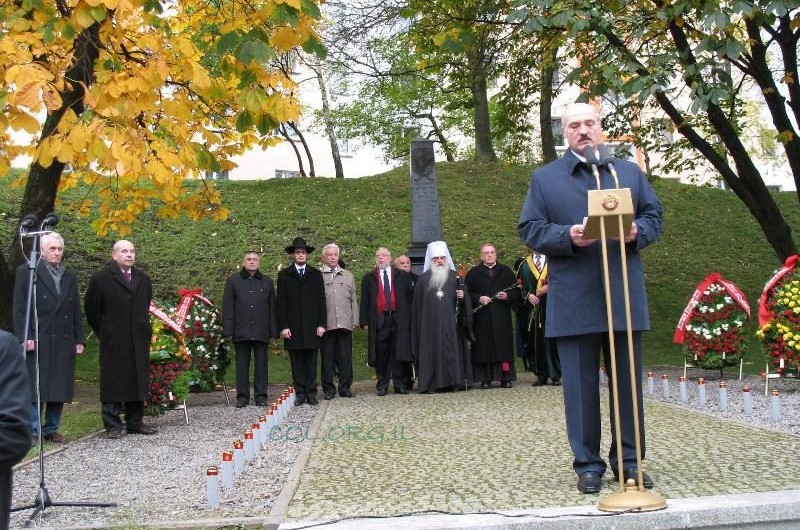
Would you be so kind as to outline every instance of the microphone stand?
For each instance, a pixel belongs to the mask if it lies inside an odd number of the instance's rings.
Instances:
[[[38,231],[29,232],[27,229],[35,223],[30,221],[31,217],[27,215],[20,226],[20,245],[25,237],[32,238],[30,257],[27,261],[28,267],[28,288],[23,332],[25,337],[22,341],[21,352],[23,356],[27,356],[28,331],[33,321],[34,356],[36,400],[37,430],[36,434],[38,442],[39,488],[34,501],[30,504],[11,508],[10,512],[34,509],[25,524],[26,528],[33,525],[35,517],[50,507],[56,506],[79,507],[114,507],[117,503],[71,502],[54,502],[49,495],[45,483],[45,477],[42,426],[43,422],[42,411],[39,354],[39,324],[38,311],[36,306],[37,280],[36,270],[40,259],[39,251],[40,243],[40,236],[51,233],[53,227],[58,223],[58,217],[54,214],[49,214],[43,221]]]

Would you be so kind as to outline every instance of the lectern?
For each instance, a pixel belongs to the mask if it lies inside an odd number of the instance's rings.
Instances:
[[[612,512],[635,511],[653,511],[666,508],[666,501],[659,495],[646,489],[643,484],[641,457],[640,409],[638,405],[634,353],[626,248],[624,238],[630,229],[634,212],[630,188],[620,188],[618,176],[610,158],[604,160],[614,181],[615,189],[602,189],[598,166],[601,164],[591,149],[587,148],[586,157],[597,183],[597,190],[588,191],[588,214],[584,227],[583,237],[600,241],[602,250],[604,286],[612,374],[617,374],[616,350],[614,338],[614,321],[612,311],[613,306],[609,270],[608,241],[617,240],[620,247],[620,254],[628,350],[630,375],[630,384],[634,421],[637,476],[636,480],[630,479],[626,483],[624,478],[620,411],[619,400],[618,377],[612,377],[613,408],[616,421],[614,421],[620,490],[603,498],[598,505],[598,510]]]

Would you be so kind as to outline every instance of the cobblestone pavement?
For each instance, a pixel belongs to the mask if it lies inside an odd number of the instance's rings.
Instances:
[[[561,387],[532,387],[526,379],[511,389],[474,390],[443,394],[377,396],[365,387],[355,399],[334,399],[322,407],[318,430],[309,434],[313,437],[311,452],[286,513],[286,520],[326,520],[356,516],[387,516],[429,510],[468,512],[565,506],[595,505],[600,498],[619,489],[608,471],[601,493],[587,496],[577,492],[564,423]],[[714,417],[657,401],[645,400],[647,455],[644,466],[656,483],[656,491],[667,499],[795,489],[800,488],[798,474],[786,472],[786,462],[800,451],[800,437]],[[607,419],[607,399],[603,398],[603,412]],[[610,435],[602,442],[607,449]]]

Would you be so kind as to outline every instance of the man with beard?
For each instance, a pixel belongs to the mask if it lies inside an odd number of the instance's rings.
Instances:
[[[317,363],[318,351],[322,346],[322,337],[326,330],[327,316],[324,284],[321,271],[307,264],[307,257],[315,248],[307,244],[303,237],[296,237],[291,244],[284,249],[292,256],[292,264],[278,273],[277,310],[278,325],[285,349],[289,351],[293,382],[296,391],[295,406],[307,403],[311,405],[319,405],[316,395]]]
[[[492,380],[499,380],[501,388],[511,388],[516,376],[514,364],[514,339],[512,323],[512,308],[520,298],[516,277],[509,267],[497,261],[497,254],[494,245],[486,242],[480,249],[481,263],[467,273],[465,280],[472,302],[477,308],[473,318],[473,329],[475,336],[472,351],[475,378],[480,380],[480,388],[485,389],[490,388]]]
[[[423,272],[418,281],[415,289],[412,310],[412,350],[418,364],[418,393],[467,389],[473,382],[470,374],[471,366],[467,344],[467,337],[472,315],[472,305],[457,274],[446,243],[442,241],[435,241],[428,244]]]
[[[102,417],[108,439],[118,439],[122,437],[122,423],[119,414],[124,407],[127,434],[153,435],[157,433],[157,428],[143,424],[144,403],[149,387],[149,356],[152,331],[149,312],[149,308],[152,297],[152,284],[148,275],[134,265],[136,255],[134,245],[130,241],[120,240],[113,245],[112,262],[106,267],[93,274],[88,285],[84,305],[87,321],[98,337],[100,344],[100,394],[102,405]]]
[[[376,252],[376,268],[363,276],[361,287],[360,320],[362,328],[368,330],[368,364],[376,369],[376,392],[379,397],[387,395],[390,378],[396,394],[408,394],[408,385],[411,362],[410,330],[411,316],[410,309],[413,293],[411,278],[407,273],[392,266],[391,253],[386,247],[380,247]]]

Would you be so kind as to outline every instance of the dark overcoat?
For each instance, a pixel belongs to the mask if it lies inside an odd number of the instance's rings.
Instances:
[[[292,339],[284,339],[284,346],[285,350],[318,349],[322,347],[322,338],[316,335],[316,327],[325,327],[327,323],[327,312],[323,277],[320,270],[306,264],[305,273],[302,277],[298,274],[295,264],[291,265],[279,271],[277,281],[278,285],[277,298],[277,321],[279,331],[287,328],[291,330]]]
[[[514,339],[512,317],[512,309],[520,300],[520,292],[518,288],[513,288],[506,291],[508,296],[507,300],[496,299],[486,306],[482,307],[473,316],[473,331],[475,339],[472,346],[472,362],[477,363],[492,363],[504,361],[514,362]],[[465,283],[474,308],[480,307],[479,298],[483,296],[493,297],[499,292],[517,284],[516,276],[508,266],[498,263],[494,266],[495,274],[494,279],[490,275],[490,269],[483,264],[474,267],[466,274]]]
[[[550,275],[547,302],[546,336],[550,337],[571,336],[608,331],[603,275],[603,261],[600,241],[585,247],[573,246],[570,236],[570,226],[582,223],[588,211],[587,191],[598,187],[587,165],[568,150],[564,156],[544,166],[533,173],[518,225],[520,236],[527,245],[548,256]],[[634,218],[638,231],[637,239],[626,245],[627,261],[633,331],[649,330],[650,325],[642,262],[640,251],[658,239],[661,233],[663,208],[644,174],[634,163],[615,159],[614,163],[620,180],[620,187],[630,188],[634,207]],[[614,329],[618,331],[626,330],[619,241],[610,241],[608,245],[610,282]],[[601,181],[603,189],[615,187],[607,168],[601,168]]]
[[[411,347],[411,311],[414,289],[412,278],[410,274],[390,265],[391,284],[395,294],[396,312],[395,317],[397,325],[395,351],[397,361],[410,362],[414,360]],[[374,368],[376,357],[375,343],[378,326],[377,299],[380,283],[378,279],[379,270],[375,268],[363,276],[361,284],[360,317],[360,326],[367,326],[368,336],[368,365]]]
[[[38,346],[41,398],[41,402],[71,402],[73,398],[76,355],[76,344],[85,344],[81,306],[75,273],[68,269],[64,270],[61,280],[61,293],[57,293],[55,283],[45,263],[41,260],[36,269],[36,308],[38,316],[38,330],[39,342]],[[24,331],[29,281],[29,269],[27,265],[21,265],[16,272],[14,299],[14,321],[15,333],[20,342],[34,338],[34,319],[30,320],[27,333]],[[36,382],[36,360],[33,352],[28,352],[26,356],[33,393],[32,400],[36,400],[35,388]]]
[[[9,333],[0,330],[0,449],[0,510],[0,528],[7,528],[12,491],[12,467],[23,458],[31,446],[32,435],[31,424],[30,386],[18,339]]]
[[[149,354],[152,331],[149,314],[149,307],[152,296],[152,284],[150,278],[139,267],[132,270],[132,281],[128,282],[115,262],[111,262],[108,266],[94,273],[90,280],[85,299],[84,308],[88,323],[100,340],[100,395],[102,403],[146,400],[149,381]]]
[[[278,333],[276,311],[276,296],[273,281],[258,270],[252,276],[244,269],[227,278],[224,291],[222,315],[224,336],[231,337],[233,342],[242,341],[254,341],[267,342],[272,338],[278,338]]]

